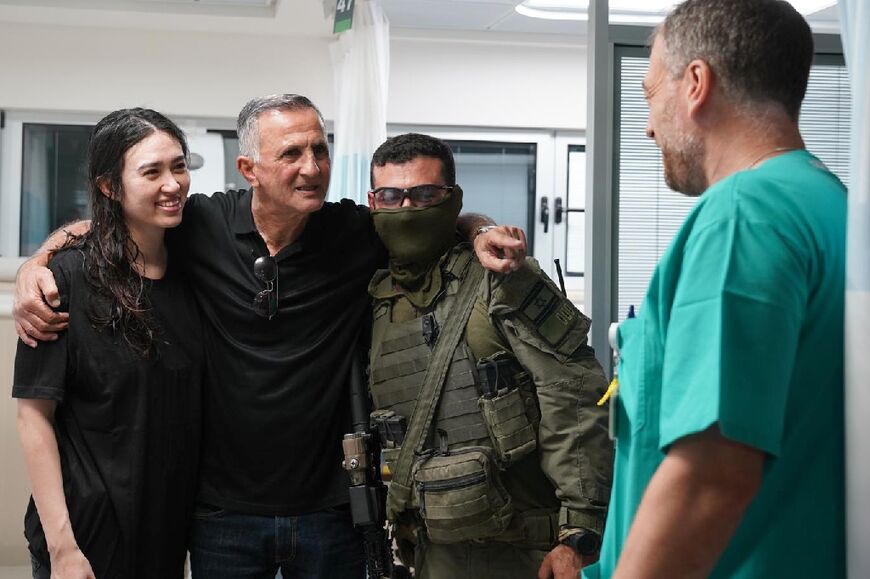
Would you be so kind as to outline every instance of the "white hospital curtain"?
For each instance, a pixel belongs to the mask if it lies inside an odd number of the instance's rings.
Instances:
[[[377,0],[357,0],[352,29],[343,33],[339,39],[330,46],[333,63],[336,109],[334,130],[335,142],[332,154],[332,173],[329,200],[348,198],[362,204],[366,204],[366,193],[369,188],[369,165],[372,153],[386,139],[386,118],[389,72],[389,22]]]
[[[870,3],[866,0],[839,0],[842,38],[847,67],[852,85],[851,186],[849,192],[846,289],[846,403],[848,575],[853,579],[870,577],[870,551],[865,543],[870,533],[870,422],[870,317],[870,69]]]

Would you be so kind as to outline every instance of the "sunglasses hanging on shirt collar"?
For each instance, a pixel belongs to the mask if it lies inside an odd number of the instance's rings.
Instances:
[[[254,271],[255,277],[266,285],[265,289],[258,292],[253,299],[253,306],[254,310],[257,315],[271,319],[278,313],[278,265],[275,259],[270,256],[261,256],[256,259],[254,263]]]

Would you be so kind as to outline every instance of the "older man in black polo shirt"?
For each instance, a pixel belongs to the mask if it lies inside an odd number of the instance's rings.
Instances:
[[[330,158],[321,114],[309,99],[298,95],[275,95],[251,100],[242,110],[237,121],[240,143],[239,168],[252,190],[191,196],[185,208],[183,223],[168,239],[172,260],[182,260],[207,322],[204,331],[208,370],[203,412],[204,422],[200,492],[191,549],[193,575],[209,579],[273,577],[279,567],[284,577],[364,577],[362,546],[347,509],[347,476],[341,468],[340,440],[347,427],[346,385],[355,338],[367,320],[367,285],[375,269],[386,265],[386,254],[376,235],[367,210],[348,200],[324,204],[330,176]],[[65,320],[45,306],[56,298],[53,281],[47,277],[46,254],[40,252],[21,269],[14,313],[19,336],[30,345],[63,327]],[[476,239],[481,261],[502,272],[514,262],[499,250],[524,252],[525,246],[503,231],[493,230]],[[466,219],[465,228],[474,231],[474,219]]]

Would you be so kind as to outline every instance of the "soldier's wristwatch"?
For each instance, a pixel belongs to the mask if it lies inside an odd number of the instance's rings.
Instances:
[[[560,543],[568,546],[575,550],[578,554],[587,556],[594,554],[599,550],[600,542],[599,537],[591,532],[581,531],[576,533],[570,534],[563,538]]]
[[[475,231],[476,235],[481,235],[489,231],[498,227],[497,225],[485,225],[478,227]]]

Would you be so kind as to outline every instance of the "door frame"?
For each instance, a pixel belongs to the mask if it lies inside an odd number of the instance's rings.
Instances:
[[[567,207],[569,176],[569,155],[571,147],[580,146],[585,150],[587,144],[585,132],[581,131],[558,131],[555,136],[554,153],[555,185],[554,190],[553,213],[554,217],[552,242],[553,246],[552,259],[559,259],[562,267],[566,288],[573,286],[582,287],[585,294],[585,279],[590,266],[585,264],[583,276],[570,279],[567,270],[567,255],[570,250],[567,243]],[[555,223],[555,199],[562,199],[565,207],[560,223]],[[590,205],[585,179],[581,185],[584,197],[584,209]],[[551,259],[550,269],[552,278],[557,281],[557,273]],[[584,258],[585,256],[585,238],[584,240]]]

